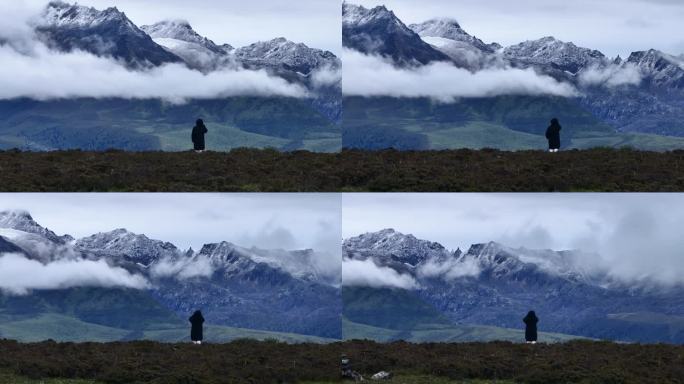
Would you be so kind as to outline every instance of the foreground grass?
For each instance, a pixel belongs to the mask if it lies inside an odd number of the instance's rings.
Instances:
[[[32,383],[45,379],[79,379],[92,381],[73,382],[79,384],[94,383],[119,384],[140,383],[169,384],[230,383],[241,384],[266,383],[331,382],[339,379],[339,345],[301,344],[288,344],[271,341],[240,340],[225,344],[204,344],[200,346],[184,343],[170,344],[145,341],[104,343],[58,343],[50,341],[41,343],[25,344],[0,339],[0,371],[33,380],[26,383]]]
[[[389,382],[393,384],[513,384],[513,381],[489,380],[453,380],[436,376],[420,375],[400,375],[392,378]],[[317,383],[301,383],[304,384],[330,384],[333,382],[319,382]],[[346,381],[342,383],[352,383],[352,381]]]
[[[12,373],[0,371],[0,384],[103,384],[98,382],[89,380],[73,379],[61,379],[57,378],[47,379],[32,379],[25,377],[16,375]]]
[[[382,344],[366,341],[350,341],[343,344],[342,350],[351,360],[354,370],[366,377],[381,370],[391,371],[399,375],[420,375],[416,377],[440,377],[447,382],[467,382],[471,380],[488,380],[492,382],[543,383],[602,383],[646,384],[682,383],[684,376],[684,346],[664,345],[617,344],[608,342],[576,341],[564,343],[528,345],[503,342],[479,343],[432,343],[416,344],[401,342]]]
[[[367,377],[382,370],[393,372],[397,377],[391,382],[411,384],[436,383],[461,383],[474,384],[497,383],[568,383],[679,384],[684,376],[684,346],[664,345],[615,344],[606,342],[574,341],[566,343],[527,345],[504,342],[480,343],[430,343],[418,344],[399,342],[384,344],[367,341],[353,341],[329,344],[290,344],[244,340],[223,344],[190,345],[147,342],[87,343],[81,344],[46,342],[27,345],[0,339],[0,379],[17,377],[19,383],[77,384],[152,383],[156,384],[219,383],[251,384],[256,383],[297,383],[318,384],[339,382],[341,353],[349,356],[354,370]]]
[[[483,192],[614,191],[639,192],[684,191],[684,151],[650,152],[622,149],[573,150],[552,154],[541,151],[455,150],[406,152],[392,151],[344,151],[340,153],[284,152],[267,149],[237,149],[230,152],[210,152],[199,154],[192,152],[87,152],[75,151],[38,153],[10,151],[0,152],[0,191],[9,192],[33,191],[76,192],[98,191],[253,192],[341,192],[368,191],[381,192],[404,191],[458,192],[463,191]]]

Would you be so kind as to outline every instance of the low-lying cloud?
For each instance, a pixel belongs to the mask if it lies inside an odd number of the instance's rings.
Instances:
[[[623,65],[612,65],[602,68],[593,67],[583,71],[580,73],[579,78],[580,84],[584,86],[605,86],[611,88],[626,85],[639,85],[641,82],[643,77],[638,67],[630,63]]]
[[[607,270],[610,275],[625,281],[634,281],[655,282],[667,285],[684,285],[684,241],[679,230],[684,224],[684,216],[674,216],[665,212],[669,208],[663,207],[657,211],[651,211],[645,206],[625,209],[622,213],[610,227],[597,233],[588,234],[585,238],[578,240],[578,246],[586,249],[595,250],[601,255],[600,259],[594,261],[596,267]],[[589,261],[585,260],[586,264],[591,265]]]
[[[12,253],[0,255],[0,291],[7,294],[20,295],[26,295],[32,290],[40,290],[63,289],[81,287],[129,288],[140,289],[148,288],[149,284],[143,276],[132,274],[124,269],[110,266],[103,260],[96,261],[90,260],[59,260],[44,264],[38,261],[29,259],[23,255]]]
[[[11,99],[24,97],[42,100],[84,97],[102,98],[161,99],[176,103],[181,103],[190,99],[210,99],[242,95],[263,96],[308,97],[308,92],[303,86],[290,83],[281,78],[272,76],[263,70],[226,69],[204,74],[198,71],[192,70],[181,64],[169,64],[145,70],[134,70],[127,68],[124,64],[110,58],[104,58],[80,51],[65,53],[52,51],[41,43],[37,43],[27,52],[21,52],[9,44],[0,45],[0,62],[4,63],[0,76],[0,99]]]
[[[199,256],[194,258],[182,257],[176,260],[164,259],[153,265],[150,270],[151,275],[156,278],[167,278],[172,277],[181,280],[185,280],[200,277],[210,277],[215,271],[215,269],[208,257]]]
[[[469,259],[462,262],[455,258],[451,258],[442,262],[431,260],[426,263],[421,265],[418,270],[418,274],[422,277],[427,278],[440,278],[447,281],[451,281],[466,277],[477,277],[480,273],[480,269],[477,263],[474,259]]]
[[[312,77],[312,82],[315,87],[324,87],[337,86],[341,85],[342,77],[342,71],[338,68],[331,68],[330,66],[326,66],[317,70],[313,72]]]
[[[237,243],[250,247],[254,247],[265,250],[292,250],[310,248],[315,250],[315,255],[311,262],[319,272],[333,280],[340,280],[342,251],[340,246],[341,228],[341,222],[337,220],[319,220],[314,227],[310,229],[310,240],[306,244],[300,241],[292,230],[273,219],[264,226],[253,232],[246,232],[237,238]]]
[[[342,277],[343,285],[348,286],[362,286],[378,288],[383,288],[387,287],[391,288],[412,289],[418,288],[419,286],[415,279],[411,276],[406,274],[401,274],[393,269],[376,265],[371,259],[363,260],[344,259],[342,263]]]
[[[344,49],[344,56],[343,94],[349,96],[384,96],[418,98],[427,97],[443,102],[451,102],[460,97],[489,97],[520,94],[531,95],[546,95],[568,97],[579,96],[578,91],[572,85],[558,81],[549,76],[537,74],[533,69],[499,68],[484,69],[474,73],[445,62],[437,62],[415,68],[398,68],[388,60],[377,56],[367,55],[351,49]]]

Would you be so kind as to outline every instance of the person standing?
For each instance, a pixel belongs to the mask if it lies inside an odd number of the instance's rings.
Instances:
[[[205,320],[202,315],[201,311],[198,310],[188,319],[191,324],[191,339],[193,344],[201,344],[203,339],[203,324]]]
[[[525,335],[526,342],[532,344],[536,344],[538,336],[537,333],[537,324],[539,320],[536,315],[534,311],[529,311],[523,320],[524,323],[526,324]]]
[[[199,154],[205,150],[205,135],[208,131],[202,119],[198,119],[195,126],[193,128],[191,137],[193,142],[195,151]]]
[[[553,118],[550,125],[546,131],[546,137],[548,141],[549,147],[549,152],[553,153],[558,152],[561,146],[560,136],[560,132],[562,128],[557,118]]]

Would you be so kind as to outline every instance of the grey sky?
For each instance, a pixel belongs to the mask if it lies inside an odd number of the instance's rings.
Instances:
[[[275,0],[242,1],[238,0],[114,0],[79,0],[78,4],[97,7],[99,9],[114,6],[125,13],[137,25],[149,24],[166,19],[186,19],[196,31],[220,44],[227,43],[237,47],[282,36],[296,42],[303,42],[312,47],[329,50],[337,54],[341,52],[341,19],[340,2],[336,0],[302,0],[294,2]],[[26,4],[37,9],[47,4],[47,0],[22,0]]]
[[[345,238],[386,228],[393,228],[406,234],[413,234],[419,238],[438,242],[451,249],[467,249],[471,244],[497,241],[509,246],[560,250],[579,249],[600,254],[602,264],[608,264],[616,274],[628,277],[651,275],[660,277],[667,281],[677,280],[684,283],[684,237],[680,235],[684,224],[684,194],[345,194],[343,198],[343,234]]]
[[[29,211],[37,222],[59,234],[69,234],[77,238],[121,228],[156,239],[172,242],[179,247],[185,249],[191,245],[196,251],[205,243],[228,241],[247,247],[254,245],[264,248],[302,249],[310,248],[331,253],[330,258],[339,258],[341,216],[339,195],[317,194],[142,194],[126,193],[122,194],[0,194],[0,210],[21,209]],[[339,263],[338,259],[330,261]]]
[[[495,41],[505,46],[550,35],[565,41],[571,41],[578,45],[600,50],[608,56],[620,55],[624,57],[635,51],[656,48],[675,55],[684,54],[684,37],[681,33],[681,24],[684,19],[684,2],[679,0],[581,0],[571,1],[549,0],[426,0],[422,1],[408,0],[354,0],[349,2],[370,7],[383,4],[394,11],[407,24],[438,17],[451,17],[457,19],[465,30],[488,42]]]

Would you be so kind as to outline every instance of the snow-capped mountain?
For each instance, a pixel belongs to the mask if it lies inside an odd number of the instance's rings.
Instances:
[[[593,67],[604,66],[610,62],[601,52],[577,46],[570,42],[564,42],[550,36],[536,40],[523,42],[503,49],[504,55],[507,59],[516,64],[525,67],[533,67],[539,69],[546,69],[552,71],[564,72],[573,75],[578,74],[581,70]]]
[[[647,51],[633,52],[625,63],[630,63],[637,66],[645,76],[648,84],[654,88],[675,91],[684,91],[684,57],[680,56],[678,57],[661,52],[657,50],[652,49]]]
[[[444,260],[459,254],[450,252],[439,243],[418,239],[412,235],[405,235],[392,229],[385,229],[378,232],[365,234],[347,239],[343,243],[343,248],[349,258],[360,260],[371,258],[381,266],[388,266],[401,269],[406,266],[412,269],[430,260]]]
[[[57,244],[66,244],[74,239],[70,236],[59,236],[52,231],[39,225],[27,211],[2,211],[0,214],[0,228],[9,229],[37,235]]]
[[[343,241],[344,260],[371,260],[377,265],[394,269],[397,273],[409,276],[417,282],[415,294],[454,322],[518,328],[522,317],[530,309],[536,310],[544,323],[544,330],[591,337],[633,341],[649,341],[684,342],[684,334],[678,334],[656,322],[637,324],[627,321],[615,321],[617,317],[625,319],[621,314],[643,313],[646,318],[656,319],[660,316],[684,316],[684,287],[664,287],[654,282],[630,282],[611,277],[605,268],[593,266],[601,263],[586,262],[599,256],[576,251],[533,250],[522,248],[511,248],[494,242],[472,245],[467,252],[449,251],[439,244],[399,233],[393,230],[374,232]],[[408,269],[396,260],[411,260],[414,264]]]
[[[97,258],[103,258],[117,263],[130,262],[145,267],[149,267],[155,262],[165,259],[175,259],[181,256],[182,252],[171,243],[150,239],[144,235],[138,235],[130,232],[125,229],[116,229],[116,230],[104,233],[100,233],[84,238],[77,240],[74,245],[75,249],[87,255]]]
[[[187,21],[181,20],[170,20],[156,23],[152,25],[141,26],[141,30],[148,34],[154,42],[162,46],[185,61],[191,68],[206,71],[210,71],[230,64],[230,58],[229,54],[234,48],[228,44],[220,46],[216,44],[211,40],[198,34]]]
[[[398,19],[394,13],[382,5],[371,9],[345,2],[342,9],[343,19],[343,46],[367,54],[373,54],[391,58],[397,63],[403,65],[410,65],[425,64],[435,61],[448,61],[449,57],[422,40],[420,36]]]
[[[310,75],[314,70],[328,67],[332,69],[339,69],[341,64],[336,56],[330,52],[317,49],[311,48],[301,43],[295,43],[284,38],[280,37],[267,41],[259,42],[243,47],[236,49],[235,54],[236,58],[244,65],[250,68],[270,68],[276,70],[285,70],[297,73],[304,76]]]
[[[51,1],[43,13],[41,18],[35,21],[37,33],[45,42],[50,47],[64,51],[81,50],[101,56],[107,56],[124,61],[128,64],[135,67],[183,62],[179,57],[169,52],[154,42],[151,37],[139,28],[122,12],[115,8],[110,8],[100,11],[95,8],[69,4],[61,1]]]
[[[437,19],[432,19],[422,23],[408,25],[415,32],[427,43],[431,45],[451,58],[457,66],[474,70],[476,70],[488,65],[492,65],[497,58],[494,54],[502,48],[498,43],[487,44],[478,38],[467,33],[459,24],[455,19],[441,18]]]
[[[478,38],[467,33],[459,24],[456,20],[447,18],[442,18],[438,19],[432,19],[419,24],[412,24],[409,26],[413,31],[417,33],[422,37],[438,37],[454,41],[458,41],[466,43],[484,52],[493,53],[503,47],[497,43],[486,44]]]
[[[2,212],[0,216],[0,253],[19,253],[44,264],[65,259],[103,260],[111,266],[124,268],[133,275],[141,276],[148,281],[151,288],[145,291],[147,296],[182,318],[199,307],[205,310],[205,316],[213,324],[316,335],[334,338],[342,336],[338,317],[341,310],[339,276],[332,272],[321,271],[316,262],[320,255],[312,250],[268,250],[241,247],[229,242],[206,244],[197,252],[192,250],[182,251],[171,243],[154,239],[122,229],[97,234],[76,240],[68,236],[59,236],[37,224],[27,212]],[[59,296],[59,290],[49,294]]]

